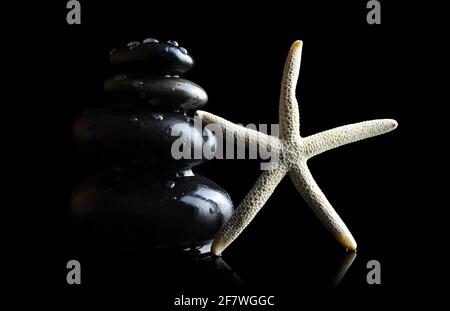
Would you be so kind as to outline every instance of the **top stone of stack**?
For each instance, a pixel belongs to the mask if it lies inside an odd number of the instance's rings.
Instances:
[[[129,72],[139,68],[139,71],[144,71],[148,73],[160,75],[170,75],[177,76],[183,74],[194,67],[194,61],[185,48],[179,46],[177,42],[172,40],[165,42],[160,42],[156,39],[152,38],[148,38],[141,42],[135,41],[128,43],[126,47],[112,50],[110,54],[110,62],[113,64],[126,65]]]

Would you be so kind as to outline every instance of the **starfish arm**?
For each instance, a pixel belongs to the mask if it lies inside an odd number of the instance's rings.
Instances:
[[[281,139],[288,139],[300,136],[299,135],[299,110],[296,98],[296,87],[299,74],[303,42],[299,40],[293,43],[291,47],[285,63],[282,80],[279,107],[279,118]]]
[[[302,196],[319,220],[338,241],[341,244],[349,250],[356,250],[357,245],[352,235],[345,224],[333,208],[315,181],[308,168],[305,162],[301,162],[294,166],[289,173],[291,179]]]
[[[227,120],[213,114],[203,111],[197,110],[195,116],[202,118],[202,123],[207,124],[215,124],[221,127],[224,131],[224,132],[232,135],[238,139],[236,140],[245,140],[246,147],[250,144],[254,144],[258,143],[260,147],[269,148],[275,150],[279,150],[281,147],[281,142],[277,137],[265,134],[252,129],[249,129],[239,125],[237,125]]]
[[[325,151],[336,148],[340,146],[368,138],[380,135],[394,130],[397,126],[397,121],[390,119],[382,119],[378,120],[373,120],[347,125],[339,127],[312,135],[302,139],[305,152],[306,158],[310,158]]]
[[[264,171],[246,196],[237,208],[232,216],[215,238],[211,248],[213,254],[220,255],[226,247],[228,247],[240,234],[256,215],[271,195],[279,183],[286,174],[287,168],[280,164],[276,169]]]

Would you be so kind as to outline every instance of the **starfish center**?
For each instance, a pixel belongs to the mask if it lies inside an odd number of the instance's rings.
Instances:
[[[280,160],[288,167],[293,167],[303,156],[302,149],[300,145],[300,142],[296,140],[292,141],[284,141],[282,145],[281,151],[281,155]]]

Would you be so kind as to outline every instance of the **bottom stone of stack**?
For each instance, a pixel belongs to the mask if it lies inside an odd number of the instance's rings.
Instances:
[[[175,251],[190,251],[204,248],[211,242],[215,235],[230,217],[233,210],[233,204],[225,190],[210,180],[200,175],[194,175],[191,170],[163,174],[141,173],[119,169],[113,169],[90,178],[76,188],[72,193],[70,211],[80,238],[84,239],[101,247],[105,246],[128,250]]]

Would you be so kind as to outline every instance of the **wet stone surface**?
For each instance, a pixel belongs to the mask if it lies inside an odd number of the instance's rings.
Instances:
[[[115,245],[122,249],[137,248],[171,249],[178,248],[198,248],[211,241],[216,233],[232,214],[232,202],[227,193],[219,186],[210,180],[200,175],[195,175],[190,171],[185,171],[181,174],[137,174],[133,171],[118,169],[114,169],[90,178],[76,188],[72,194],[71,203],[71,212],[81,233],[87,237]]]
[[[75,227],[84,240],[121,249],[136,251],[142,250],[169,254],[181,252],[193,256],[208,252],[212,239],[232,214],[233,205],[226,191],[207,178],[195,174],[189,169],[205,161],[204,152],[205,148],[213,153],[216,148],[216,137],[208,130],[203,131],[201,124],[196,125],[193,118],[187,115],[187,111],[202,107],[208,102],[208,95],[202,87],[178,76],[193,68],[195,62],[186,49],[174,40],[161,41],[154,38],[148,38],[142,41],[131,41],[126,46],[110,51],[110,61],[119,73],[105,82],[104,87],[106,92],[114,102],[108,107],[90,109],[77,119],[73,128],[74,138],[91,161],[97,158],[117,169],[112,169],[88,179],[76,188],[72,195],[70,209]]]
[[[175,40],[169,40],[166,42],[161,42],[152,38],[147,38],[143,42],[135,41],[129,42],[125,47],[112,50],[110,54],[110,63],[116,65],[123,65],[129,69],[156,74],[165,75],[181,75],[194,67],[194,61],[185,48],[180,46]]]
[[[109,96],[118,101],[129,104],[137,104],[152,107],[153,109],[166,110],[174,109],[187,110],[197,109],[204,106],[208,100],[208,96],[204,89],[195,83],[186,79],[169,77],[159,77],[151,75],[141,74],[121,74],[107,80],[104,85],[105,90]]]

